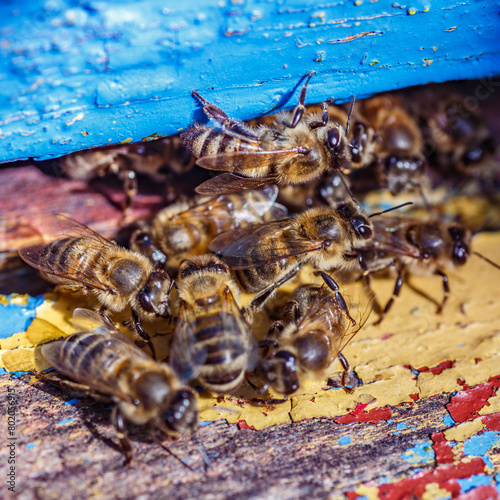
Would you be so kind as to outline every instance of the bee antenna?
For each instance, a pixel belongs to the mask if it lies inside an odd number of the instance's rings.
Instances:
[[[385,213],[396,210],[403,207],[414,204],[412,203],[414,202],[408,202],[392,207],[383,211],[374,213],[368,216],[369,218],[373,217],[378,216]]]
[[[494,267],[500,270],[500,265],[494,262],[488,258],[476,251],[471,252],[476,255]]]
[[[417,188],[422,199],[425,208],[430,215],[435,215],[432,209],[426,196],[425,195],[421,184],[416,182],[411,182],[411,186],[412,185]]]
[[[351,199],[358,208],[361,208],[359,204],[352,193],[348,184],[347,183],[345,178],[344,175],[340,174],[340,178],[348,194]]]
[[[192,472],[196,471],[195,470],[185,462],[176,454],[168,447],[163,444],[155,435],[154,439],[157,445],[158,445],[169,454],[175,458],[178,461],[185,467]]]
[[[355,97],[353,94],[351,97],[351,104],[347,120],[346,125],[346,129],[345,131],[347,137],[348,132],[349,132],[351,116],[352,114],[355,101]]]

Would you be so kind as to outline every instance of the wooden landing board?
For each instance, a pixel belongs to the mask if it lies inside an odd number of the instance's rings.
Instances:
[[[156,492],[176,498],[214,493],[215,498],[227,498],[232,495],[295,498],[307,495],[358,498],[407,498],[408,491],[418,498],[448,498],[462,494],[466,498],[496,498],[500,449],[500,400],[497,394],[500,383],[500,278],[495,270],[474,256],[460,272],[449,275],[453,294],[443,316],[435,315],[435,304],[416,291],[424,292],[438,302],[442,292],[439,278],[412,278],[412,287],[405,286],[393,310],[381,327],[370,326],[373,316],[344,352],[364,384],[349,395],[340,390],[327,390],[322,382],[307,385],[285,403],[268,407],[252,404],[247,400],[258,395],[245,385],[237,395],[220,399],[200,392],[201,424],[195,438],[184,437],[171,448],[197,470],[192,473],[149,441],[144,434],[134,434],[135,463],[128,471],[121,466],[122,457],[97,435],[114,436],[109,423],[109,409],[88,399],[77,400],[26,375],[16,379],[6,374],[0,377],[1,385],[14,388],[18,400],[17,441],[19,490],[28,496],[37,490],[42,499],[46,486],[60,498],[68,498],[76,483],[86,485],[85,496],[114,493],[129,498],[139,494]],[[44,368],[37,359],[35,346],[46,339],[70,331],[69,320],[72,310],[81,303],[61,297],[32,298],[11,296],[2,298],[0,309],[2,367],[10,371]],[[499,256],[500,234],[480,234],[474,241],[474,249],[491,257]],[[383,302],[391,293],[392,280],[377,279],[373,286]],[[363,303],[363,288],[354,285],[345,292],[352,304]],[[213,463],[205,472],[198,449],[201,441]],[[154,340],[160,352],[165,348],[166,336],[157,335]]]

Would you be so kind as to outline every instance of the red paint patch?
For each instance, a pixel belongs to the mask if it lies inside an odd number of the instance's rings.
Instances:
[[[498,493],[493,485],[481,485],[459,496],[455,497],[456,500],[476,500],[495,499],[499,499]]]
[[[481,421],[488,429],[496,431],[500,431],[500,413],[495,413],[487,415],[481,417]]]
[[[346,493],[345,492],[345,497],[346,496],[348,500],[355,500],[361,496],[355,492],[351,491]]]
[[[393,335],[393,333],[386,333],[388,334],[384,334],[381,338],[381,340],[385,340],[392,337]]]
[[[478,411],[486,405],[487,401],[494,393],[493,382],[488,382],[476,386],[472,388],[459,391],[451,398],[451,402],[445,406],[455,422],[462,422],[478,417]]]
[[[430,368],[425,366],[417,369],[417,371],[422,372],[431,372],[435,375],[439,375],[441,373],[446,369],[452,368],[454,366],[455,362],[450,360],[447,360],[435,366]]]
[[[430,369],[432,370],[431,371],[434,375],[438,375],[444,371],[444,370],[449,369],[453,367],[455,363],[454,361],[445,361]]]
[[[346,425],[355,422],[369,422],[374,423],[376,422],[389,420],[391,417],[391,413],[390,408],[385,407],[383,408],[375,408],[369,411],[360,411],[356,412],[357,406],[356,409],[352,412],[346,415],[336,418],[335,421],[337,423]],[[357,405],[360,406],[367,406],[365,405]]]
[[[245,420],[241,420],[237,422],[237,424],[240,430],[245,429],[249,429],[254,430],[256,429],[252,426],[249,426],[246,422]]]
[[[417,393],[413,393],[415,394],[409,394],[409,397],[414,401],[420,400],[419,399],[419,394]]]
[[[452,448],[445,438],[443,432],[439,432],[431,434],[431,438],[434,443],[432,446],[435,454],[436,464],[450,464],[455,462],[456,458],[452,452]]]
[[[400,500],[412,498],[421,498],[425,491],[426,484],[437,483],[439,487],[448,490],[455,498],[460,492],[460,487],[456,479],[466,478],[476,474],[484,473],[485,467],[484,461],[479,457],[468,462],[461,462],[455,465],[439,467],[430,471],[423,471],[418,473],[413,476],[392,484],[385,484],[380,486],[378,494],[380,499],[389,500]]]

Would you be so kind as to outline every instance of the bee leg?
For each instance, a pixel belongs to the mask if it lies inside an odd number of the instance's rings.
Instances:
[[[290,319],[296,324],[300,321],[300,309],[299,305],[296,300],[292,300],[287,303],[287,304],[285,308],[285,318]]]
[[[222,125],[224,132],[233,137],[247,141],[259,142],[259,138],[244,127],[240,123],[229,118],[227,114],[214,104],[208,101],[198,94],[197,90],[193,90],[192,95],[198,98],[204,106],[203,109],[208,118],[213,120]]]
[[[333,98],[330,98],[326,101],[322,102],[321,107],[322,105],[322,120],[320,121],[316,121],[309,124],[309,129],[313,130],[320,127],[326,126],[329,120],[329,112],[328,108],[329,104],[333,102]]]
[[[316,73],[310,72],[307,77],[304,85],[301,90],[299,98],[299,104],[295,107],[291,123],[283,122],[286,127],[290,128],[294,128],[298,125],[302,118],[306,110],[305,105],[305,101],[307,86],[311,77]]]
[[[254,310],[259,309],[263,306],[265,302],[269,299],[273,292],[287,281],[294,277],[300,269],[300,266],[298,266],[276,283],[272,285],[265,289],[254,298],[250,303],[250,309]]]
[[[399,295],[403,282],[403,273],[401,269],[399,269],[392,296],[386,305],[382,313],[379,318],[373,325],[379,325],[385,317],[392,306],[395,300]]]
[[[438,270],[434,273],[442,277],[443,285],[444,296],[442,301],[437,311],[438,314],[441,314],[446,303],[448,299],[450,291],[448,278],[446,274],[443,272],[439,270]]]
[[[133,318],[134,322],[133,326],[138,335],[146,342],[150,349],[152,357],[156,360],[156,352],[154,346],[148,333],[144,330],[140,321],[135,311],[132,311]]]
[[[361,254],[358,257],[358,262],[362,271],[362,276],[364,280],[367,291],[370,298],[374,302],[374,306],[377,312],[381,312],[381,308],[375,293],[371,287],[372,281],[371,272],[368,267]]]
[[[348,394],[352,394],[353,390],[352,388],[346,386],[346,378],[349,372],[350,367],[349,363],[342,353],[339,353],[337,356],[342,366],[343,370],[340,382],[341,385]]]
[[[126,429],[123,419],[122,415],[118,409],[118,406],[115,405],[112,410],[111,419],[116,432],[117,437],[120,443],[122,452],[125,456],[125,466],[130,464],[132,459],[132,448],[129,440],[127,436]]]
[[[273,347],[277,348],[278,344],[276,340],[276,330],[280,333],[284,330],[284,326],[279,322],[275,322],[269,329],[267,335],[265,339],[259,342],[259,347],[263,348],[266,347]]]
[[[339,292],[339,287],[335,280],[330,276],[324,272],[318,271],[314,274],[321,276],[327,285],[331,290],[335,292],[335,298],[339,307],[345,314],[354,327],[356,325],[356,321],[352,317],[349,312],[347,305],[340,291]]]

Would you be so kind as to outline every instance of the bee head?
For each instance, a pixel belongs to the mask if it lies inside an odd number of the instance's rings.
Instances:
[[[140,307],[147,313],[160,317],[168,318],[171,314],[169,299],[169,295],[173,284],[173,282],[167,273],[161,269],[155,270],[157,271],[152,272],[145,286],[138,292],[137,299]]]
[[[472,167],[476,166],[482,162],[488,155],[494,154],[495,150],[495,145],[493,140],[490,136],[480,144],[473,145],[466,150],[463,154],[461,159],[464,166],[467,167]]]
[[[353,163],[358,164],[362,163],[363,154],[366,147],[367,141],[367,134],[365,126],[361,122],[356,122],[352,128],[352,138],[350,143],[351,151],[351,159]]]
[[[179,269],[179,275],[181,279],[183,279],[193,274],[203,271],[210,271],[222,274],[229,274],[229,269],[226,264],[225,264],[214,255],[201,255],[203,256],[198,256],[191,259],[187,259],[181,262]]]
[[[176,434],[188,433],[194,431],[198,423],[198,413],[196,400],[194,395],[191,390],[187,389],[178,390],[171,403],[162,415],[161,417],[163,426],[169,431],[171,431]]]
[[[415,156],[391,155],[386,158],[385,163],[385,175],[388,188],[392,194],[398,194],[414,184],[421,176],[425,167],[424,161],[420,158]]]
[[[297,359],[293,354],[287,351],[278,351],[273,358],[264,361],[261,366],[260,370],[264,377],[271,387],[279,393],[285,395],[291,394],[297,390],[299,386],[297,368]]]
[[[347,226],[351,228],[354,233],[355,239],[363,243],[369,240],[373,237],[373,225],[369,219],[361,213],[360,209],[351,202],[344,202],[338,204],[336,207],[336,211]]]
[[[164,267],[167,262],[167,256],[160,251],[154,244],[150,235],[144,231],[138,230],[133,233],[130,242],[131,246],[134,250],[138,251],[142,254],[147,256],[153,263],[158,265]]]
[[[464,228],[460,226],[453,226],[447,229],[453,241],[452,259],[454,264],[458,265],[462,265],[466,263],[469,257],[470,253],[470,239],[471,241],[470,233]]]
[[[325,129],[325,145],[331,159],[330,162],[330,170],[333,172],[338,172],[348,167],[350,162],[350,150],[345,131],[343,127],[337,123],[333,123]]]

